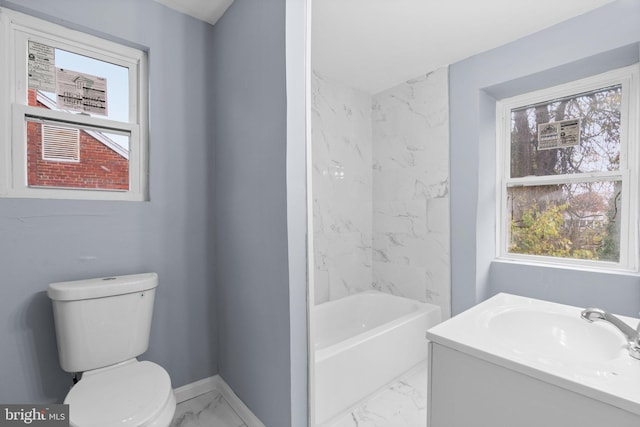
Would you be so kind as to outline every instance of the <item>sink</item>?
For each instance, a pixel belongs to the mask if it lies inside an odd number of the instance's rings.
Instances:
[[[513,308],[496,312],[489,316],[485,324],[495,339],[503,346],[507,347],[512,352],[523,357],[534,358],[541,362],[546,361],[551,363],[564,362],[606,362],[619,357],[626,352],[626,341],[623,335],[616,329],[610,325],[603,323],[590,323],[580,318],[579,313],[545,312],[528,308]]]
[[[625,336],[616,328],[607,322],[589,322],[581,318],[583,308],[501,293],[428,330],[427,337],[430,341],[430,351],[438,351],[444,362],[455,357],[466,358],[481,361],[483,368],[492,373],[486,380],[491,383],[509,372],[515,372],[522,375],[523,387],[531,387],[532,383],[527,378],[553,385],[549,392],[561,389],[572,392],[623,410],[635,416],[633,426],[640,424],[640,389],[637,382],[640,377],[640,360],[630,357]],[[640,319],[623,316],[616,316],[622,321],[635,329]],[[519,395],[519,392],[505,392],[505,396]],[[457,392],[465,387],[450,387]],[[552,398],[552,407],[558,409]],[[469,377],[469,384],[475,382]],[[543,425],[562,425],[552,423]],[[499,374],[495,369],[502,369]],[[467,377],[465,373],[460,380]]]
[[[464,426],[471,425],[494,426],[597,426],[640,427],[640,361],[629,354],[625,335],[614,326],[602,321],[591,323],[581,318],[583,308],[501,293],[429,329],[429,372],[428,415],[431,426]],[[616,315],[620,321],[634,327],[640,319]]]

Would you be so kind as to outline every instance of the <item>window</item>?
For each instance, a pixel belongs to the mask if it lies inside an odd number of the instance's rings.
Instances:
[[[0,8],[0,56],[9,60],[0,63],[0,197],[17,197],[118,200],[145,200],[147,196],[147,75],[146,54],[141,51],[2,8]]]
[[[633,66],[552,88],[499,101],[497,107],[498,163],[497,257],[517,260],[635,271],[637,267],[637,135],[638,69]]]

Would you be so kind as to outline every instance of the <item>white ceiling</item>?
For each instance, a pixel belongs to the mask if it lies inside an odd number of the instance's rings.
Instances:
[[[165,5],[170,8],[191,16],[203,21],[215,24],[234,0],[154,0],[157,2]]]
[[[528,35],[606,4],[613,0],[312,0],[312,66],[316,71],[356,88],[375,93],[417,76]],[[214,25],[234,0],[154,0],[171,8]]]
[[[606,4],[612,0],[313,0],[312,21],[312,67],[320,73],[371,93],[376,93],[417,76],[517,39]]]

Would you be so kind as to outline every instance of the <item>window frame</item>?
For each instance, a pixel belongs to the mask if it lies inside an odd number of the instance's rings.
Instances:
[[[571,82],[503,99],[496,101],[496,259],[545,265],[561,266],[610,271],[621,271],[638,272],[638,142],[639,64],[635,64]],[[620,147],[620,170],[559,175],[531,176],[511,178],[511,110],[567,97],[621,84],[622,101],[621,108]],[[508,251],[509,243],[510,217],[508,206],[507,189],[512,187],[592,181],[616,181],[619,179],[622,187],[621,200],[620,249],[620,262],[580,259],[512,253]]]
[[[148,199],[148,87],[147,54],[143,51],[4,8],[0,8],[0,57],[9,59],[0,63],[0,197],[21,198],[76,199],[143,201]],[[61,126],[66,124],[76,128],[125,134],[129,135],[129,190],[46,187],[27,186],[26,123],[28,119]],[[128,68],[129,92],[129,112],[128,123],[110,119],[43,108],[28,105],[28,80],[27,57],[29,40]]]

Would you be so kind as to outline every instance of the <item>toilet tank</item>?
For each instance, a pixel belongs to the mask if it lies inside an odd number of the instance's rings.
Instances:
[[[115,364],[138,356],[147,350],[149,339],[155,293],[158,281],[156,272],[131,275],[53,283],[48,286],[47,293],[52,302],[60,365],[66,372],[82,372]]]

